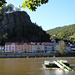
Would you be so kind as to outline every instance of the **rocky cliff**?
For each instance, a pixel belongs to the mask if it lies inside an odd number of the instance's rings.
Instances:
[[[19,11],[17,12],[10,13],[4,14],[0,14],[0,34],[1,34],[5,33],[7,29],[13,30],[12,29],[16,26],[22,25],[20,24],[23,23],[25,24],[26,23],[30,23],[31,21],[29,16],[26,12],[22,11],[23,12]]]
[[[31,42],[29,41],[43,42],[49,41],[50,36],[48,34],[47,35],[45,31],[43,31],[43,29],[37,25],[31,22],[29,15],[24,11],[17,11],[17,12],[2,14],[0,14],[0,43],[2,44],[3,43],[4,44],[6,42]]]

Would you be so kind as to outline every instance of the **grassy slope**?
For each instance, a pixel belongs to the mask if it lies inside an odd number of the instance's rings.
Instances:
[[[62,27],[58,27],[47,31],[48,34],[53,35],[57,35],[59,33],[64,32],[68,32],[69,30],[70,33],[73,32],[72,36],[75,32],[75,24],[71,25]]]
[[[62,27],[58,27],[47,31],[47,34],[51,35],[51,38],[58,39],[67,40],[73,42],[71,43],[75,43],[75,24],[71,25],[70,25]]]

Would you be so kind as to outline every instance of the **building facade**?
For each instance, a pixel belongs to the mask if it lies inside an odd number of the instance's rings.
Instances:
[[[75,52],[75,45],[72,45],[71,48],[71,52]]]
[[[54,52],[54,45],[56,44],[48,42],[44,42],[44,47],[45,53],[50,53]]]
[[[36,52],[41,53],[39,52],[44,52],[44,44],[40,42],[31,42],[32,48],[32,52]]]
[[[56,44],[48,42],[31,42],[29,43],[5,43],[5,52],[9,52],[10,54],[10,52],[14,53],[18,52],[16,53],[30,53],[34,52],[41,53],[50,53],[54,52],[55,48],[57,49],[58,47],[57,45],[54,49],[54,47]]]
[[[4,46],[0,45],[0,53],[4,53],[4,48],[5,50]]]
[[[14,52],[12,53],[18,52],[18,43],[5,43],[5,52]]]

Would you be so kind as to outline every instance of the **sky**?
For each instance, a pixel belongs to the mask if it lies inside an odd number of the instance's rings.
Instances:
[[[52,29],[58,27],[67,26],[68,25],[75,24],[75,0],[48,0],[50,1],[46,4],[42,5],[42,6],[37,8],[37,10],[33,12],[34,11],[30,11],[28,8],[22,9],[22,10],[27,12],[30,17],[30,18],[32,22],[37,24],[38,26],[42,26],[42,29],[46,31],[47,30]],[[19,4],[21,6],[23,2],[24,1],[26,0],[6,0],[8,4],[11,3],[16,7],[19,7]]]

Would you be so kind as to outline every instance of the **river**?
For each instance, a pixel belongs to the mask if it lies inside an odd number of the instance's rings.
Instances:
[[[65,72],[61,70],[47,70],[42,68],[42,64],[44,60],[57,59],[57,58],[54,58],[51,57],[47,58],[1,58],[0,61],[0,75],[75,75],[75,72],[70,72],[72,71],[68,72]],[[65,59],[73,66],[75,66],[75,57],[58,57],[59,60],[60,59]],[[74,69],[75,71],[75,68]]]

